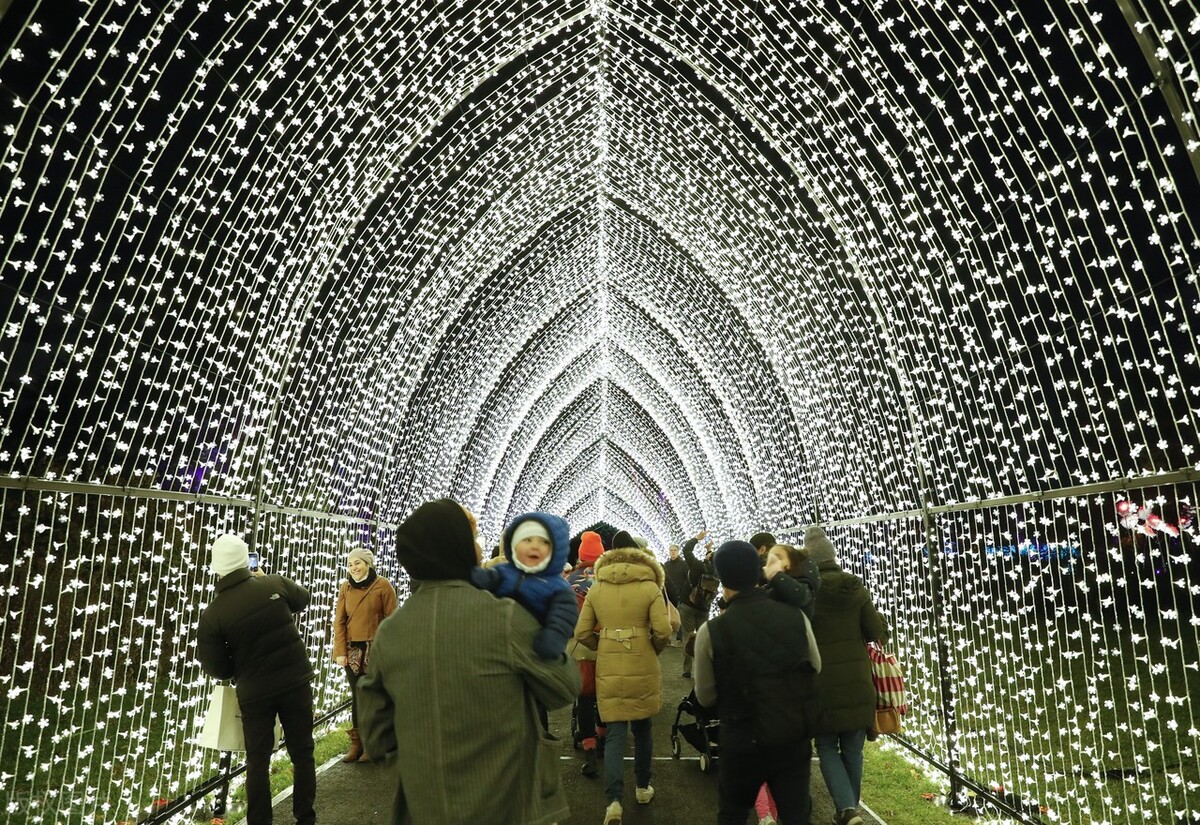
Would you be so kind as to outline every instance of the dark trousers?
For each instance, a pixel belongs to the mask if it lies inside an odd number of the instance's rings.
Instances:
[[[810,825],[812,807],[809,786],[811,771],[811,741],[806,739],[801,742],[771,747],[760,746],[751,750],[729,749],[722,744],[718,761],[719,771],[719,796],[718,825],[744,825],[756,799],[760,787],[765,782],[768,786],[776,804],[781,825]]]
[[[358,725],[357,692],[357,681],[361,678],[361,674],[356,675],[348,668],[344,668],[348,680],[351,697],[352,728],[357,729]]]
[[[631,729],[634,740],[634,774],[637,787],[644,788],[649,786],[652,776],[653,743],[652,738],[652,719],[648,718],[643,720],[608,722],[607,727],[604,763],[606,784],[605,793],[608,802],[622,801],[624,784],[624,764],[627,734]]]
[[[269,774],[271,753],[274,747],[274,729],[277,716],[283,729],[287,750],[294,768],[293,812],[297,825],[313,825],[316,820],[315,809],[316,784],[313,731],[313,698],[311,685],[306,683],[288,691],[241,705],[243,730],[246,742],[247,773],[246,777],[247,825],[272,825],[272,810]]]
[[[597,714],[597,701],[595,695],[578,697],[575,706],[577,728],[580,740],[596,738]]]

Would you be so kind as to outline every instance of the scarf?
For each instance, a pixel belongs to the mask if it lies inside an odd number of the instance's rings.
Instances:
[[[367,574],[362,581],[357,581],[351,576],[348,577],[348,581],[351,587],[358,589],[367,589],[377,579],[377,574],[374,568],[370,567]]]

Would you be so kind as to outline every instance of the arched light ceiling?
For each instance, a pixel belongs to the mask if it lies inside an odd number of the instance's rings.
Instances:
[[[422,499],[449,493],[475,506],[492,538],[509,515],[538,507],[565,512],[577,527],[603,518],[666,540],[707,524],[731,533],[840,514],[861,515],[1046,489],[1186,466],[1195,462],[1197,258],[1197,8],[1190,1],[1137,7],[1128,21],[1116,4],[848,3],[473,2],[415,3],[238,0],[81,3],[71,16],[47,0],[11,8],[3,20],[5,120],[2,282],[14,297],[4,322],[2,469],[15,475],[222,494],[394,522]]]

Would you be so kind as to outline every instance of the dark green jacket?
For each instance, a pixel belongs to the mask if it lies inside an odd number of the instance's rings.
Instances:
[[[204,671],[215,679],[234,679],[238,700],[242,704],[275,695],[307,683],[312,679],[313,671],[307,651],[293,617],[308,606],[311,597],[307,589],[280,575],[253,576],[246,567],[220,577],[216,585],[217,595],[201,615],[197,631],[197,656]]]
[[[822,666],[818,681],[821,711],[817,726],[818,735],[868,729],[873,725],[876,697],[866,645],[867,641],[887,641],[888,632],[885,622],[876,610],[867,591],[858,577],[845,572],[834,561],[820,564],[821,585],[816,595],[813,629],[820,650]]]

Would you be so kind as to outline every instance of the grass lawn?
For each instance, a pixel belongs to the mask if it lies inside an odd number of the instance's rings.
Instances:
[[[349,738],[344,729],[326,728],[315,732],[314,762],[319,767],[333,757],[346,753],[349,747]],[[272,762],[271,773],[271,793],[273,797],[291,786],[293,782],[293,769],[285,749],[278,751]],[[231,793],[226,817],[222,821],[228,825],[244,821],[246,813],[244,784],[240,784]]]
[[[952,814],[944,803],[934,802],[935,798],[943,797],[948,788],[948,781],[932,767],[918,769],[902,755],[904,751],[903,746],[887,743],[886,738],[875,742],[867,742],[864,751],[863,803],[889,825],[938,825],[942,823],[963,823],[968,817]],[[814,764],[814,779],[819,782],[819,771]]]

